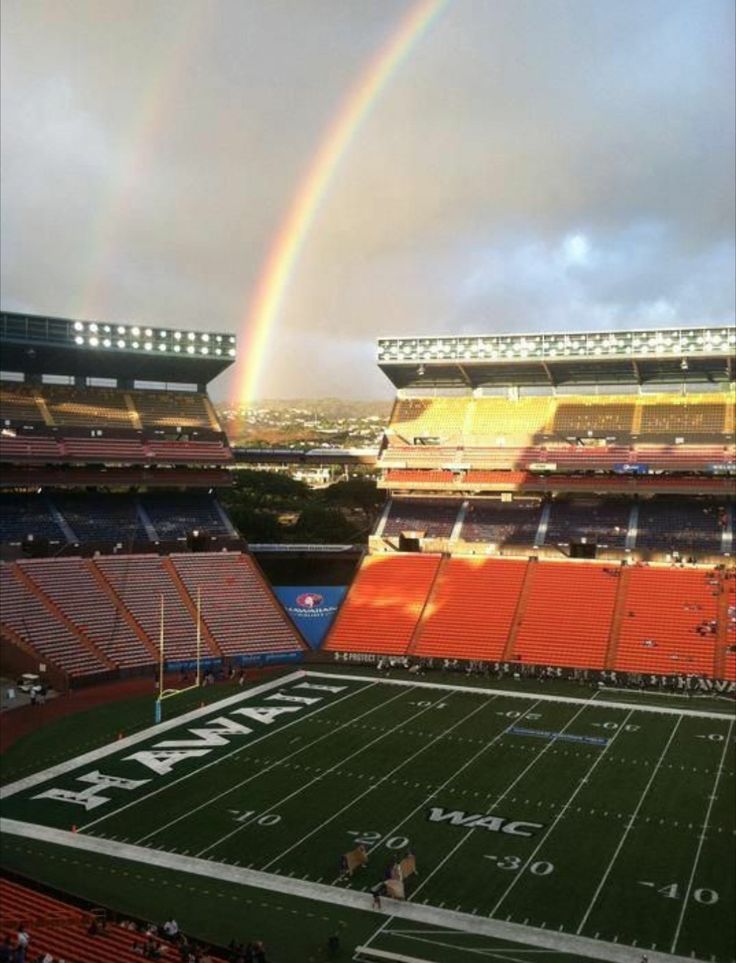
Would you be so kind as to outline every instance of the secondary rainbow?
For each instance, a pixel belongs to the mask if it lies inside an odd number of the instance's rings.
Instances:
[[[411,6],[387,42],[365,69],[354,87],[343,101],[337,115],[331,123],[299,186],[293,201],[271,247],[246,314],[238,353],[240,358],[235,374],[233,402],[242,405],[254,400],[271,333],[301,250],[323,199],[340,162],[388,82],[450,0],[420,0]]]

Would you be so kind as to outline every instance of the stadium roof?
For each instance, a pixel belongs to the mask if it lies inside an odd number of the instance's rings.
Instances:
[[[397,388],[476,387],[581,384],[630,384],[683,382],[717,383],[732,382],[735,376],[736,331],[730,327],[688,327],[684,328],[594,332],[516,334],[477,336],[386,338],[378,339],[377,364]]]
[[[233,363],[236,350],[236,337],[228,333],[198,332],[177,328],[156,328],[129,323],[122,324],[57,318],[2,311],[0,315],[0,335],[3,370],[41,374],[76,375],[206,384]]]

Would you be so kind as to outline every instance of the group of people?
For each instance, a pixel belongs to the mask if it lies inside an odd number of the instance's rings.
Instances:
[[[229,949],[230,954],[228,959],[233,963],[268,963],[265,945],[261,940],[251,941],[245,944],[236,942],[234,939],[230,944]]]
[[[25,923],[21,921],[14,933],[7,933],[0,945],[0,963],[26,963],[30,960],[29,951],[30,935]],[[37,959],[43,960],[43,963],[53,963],[53,958],[47,961],[42,956]]]
[[[127,919],[117,924],[136,933],[136,938],[132,945],[132,951],[145,959],[156,960],[166,960],[172,963],[212,963],[212,957],[206,948],[191,941],[181,932],[175,917],[172,913],[163,924],[140,924]]]

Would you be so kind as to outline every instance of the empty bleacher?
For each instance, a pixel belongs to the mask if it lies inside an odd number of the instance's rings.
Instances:
[[[36,400],[36,393],[33,387],[22,384],[3,382],[0,386],[0,424],[8,426],[21,426],[25,424],[32,424],[43,423],[44,419]]]
[[[74,677],[106,670],[107,665],[103,659],[82,643],[77,633],[42,603],[37,594],[19,578],[15,566],[0,564],[0,593],[2,597],[2,606],[0,610],[0,624],[6,641],[20,641],[23,646],[35,653],[40,661],[48,661]]]
[[[512,661],[543,665],[551,665],[580,668],[602,668],[604,664],[618,585],[618,569],[595,563],[538,562],[534,564],[530,588],[510,655]]]
[[[184,541],[194,529],[212,535],[232,535],[231,529],[225,524],[212,496],[201,493],[178,492],[166,493],[149,493],[140,496],[140,501],[157,533],[158,538],[163,541],[172,540]]]
[[[505,502],[498,499],[472,499],[468,501],[460,536],[462,540],[468,542],[484,542],[499,548],[512,546],[529,547],[534,546],[541,516],[541,502],[531,499],[517,499],[511,502]]]
[[[401,554],[369,556],[365,558],[338,613],[326,646],[328,650],[341,651],[370,652],[398,655],[406,652],[421,616],[440,562],[440,555]]]
[[[163,598],[164,651],[166,660],[193,660],[196,656],[196,622],[173,582],[162,558],[155,555],[137,555],[133,556],[109,556],[97,558],[94,563],[110,584],[118,597],[150,639],[159,641],[161,625],[161,602]],[[209,649],[206,636],[201,637],[201,657],[214,656],[218,653]]]
[[[21,544],[31,535],[35,541],[46,539],[52,547],[68,543],[66,536],[60,527],[52,511],[50,502],[44,495],[35,493],[2,493],[0,497],[0,542],[12,544]]]
[[[151,645],[146,645],[115,603],[104,591],[95,577],[89,563],[79,557],[21,561],[17,563],[20,568],[58,609],[109,659],[121,668],[144,665],[154,661]]]
[[[198,393],[179,392],[175,393],[164,393],[152,391],[130,391],[128,394],[143,429],[158,427],[175,429],[198,428],[220,431],[220,427],[208,408],[205,395]]]
[[[109,388],[44,385],[38,389],[45,402],[52,423],[59,427],[136,428],[124,391]]]
[[[615,669],[660,674],[693,674],[710,676],[713,672],[720,579],[711,569],[675,569],[648,567],[633,567],[630,573],[615,662]]]
[[[484,660],[498,660],[502,658],[528,565],[525,561],[504,561],[497,559],[480,559],[455,556],[443,561],[409,653],[416,656]]]
[[[139,516],[136,497],[127,495],[96,493],[54,493],[53,502],[64,518],[79,542],[102,541],[126,543],[147,540],[148,536]]]
[[[636,544],[637,549],[648,549],[666,553],[678,552],[682,554],[695,553],[717,554],[721,552],[723,528],[728,524],[728,513],[724,503],[694,499],[667,497],[640,502],[638,529]]]
[[[239,553],[221,552],[222,553],[175,554],[171,556],[172,565],[193,600],[200,590],[202,618],[212,636],[225,655],[278,655],[302,653],[306,648],[293,625],[271,593],[251,557]]]
[[[383,537],[393,537],[405,532],[422,532],[426,538],[450,538],[462,503],[457,499],[427,499],[393,498],[382,533]]]
[[[628,501],[608,499],[556,499],[551,502],[551,509],[545,539],[545,545],[569,545],[573,543],[583,543],[594,544],[602,548],[621,549],[625,547],[632,505]]]

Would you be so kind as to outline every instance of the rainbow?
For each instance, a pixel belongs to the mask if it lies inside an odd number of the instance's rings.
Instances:
[[[273,327],[300,254],[319,208],[340,163],[353,140],[389,81],[433,22],[450,0],[419,0],[413,4],[383,47],[374,57],[343,101],[337,115],[330,124],[301,182],[271,247],[243,322],[244,333],[238,352],[240,359],[234,377],[233,405],[245,405],[254,399]]]

